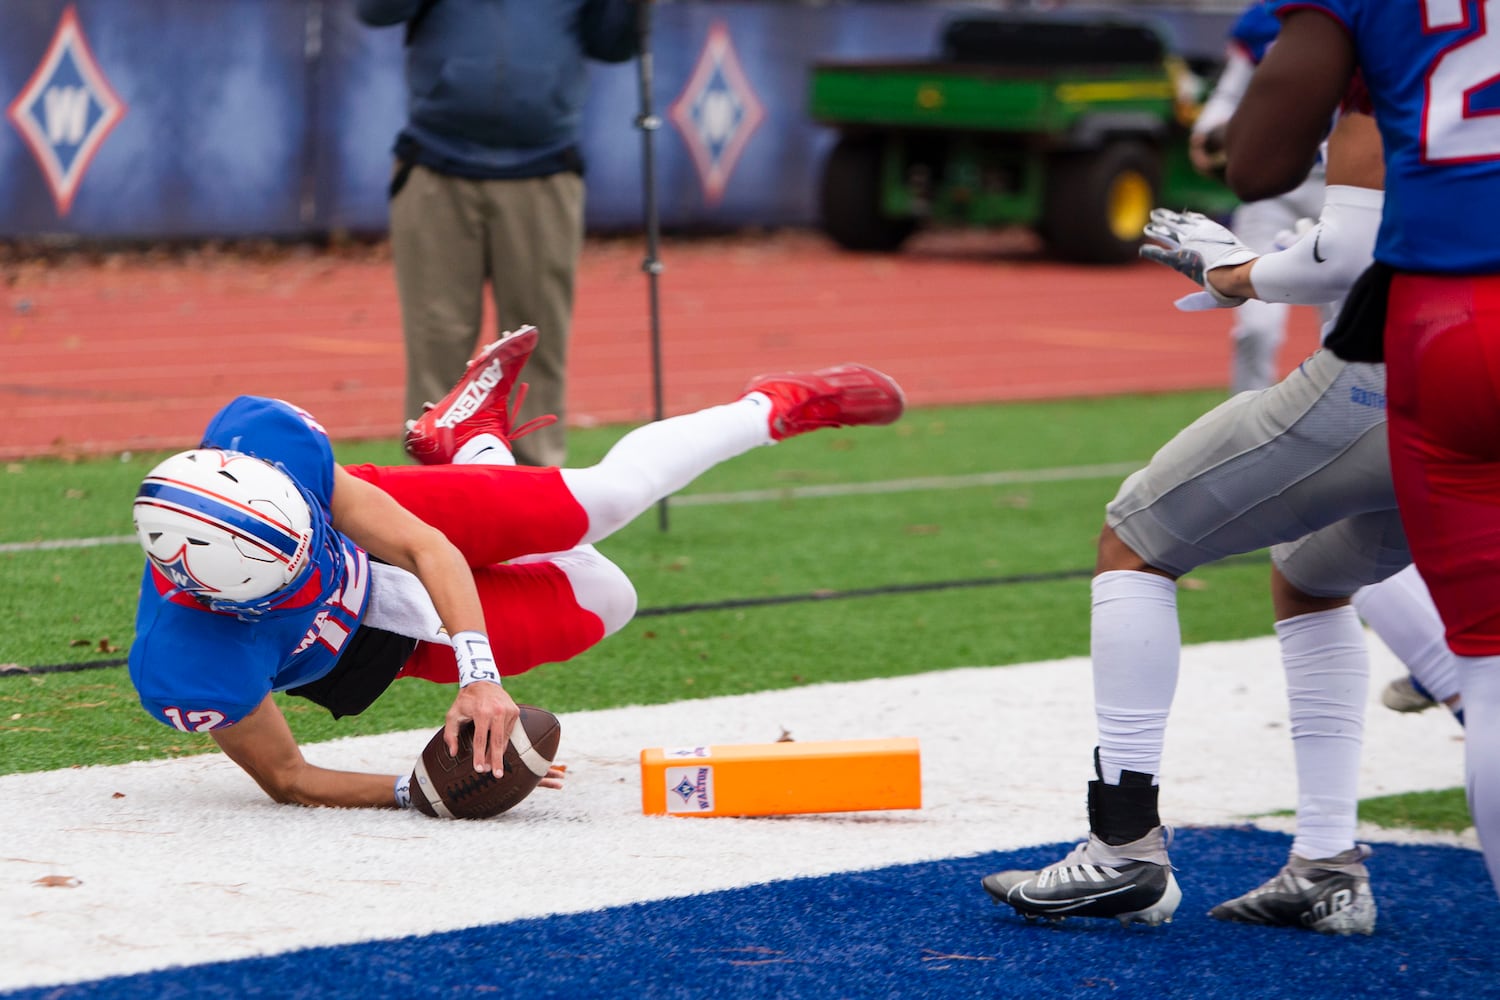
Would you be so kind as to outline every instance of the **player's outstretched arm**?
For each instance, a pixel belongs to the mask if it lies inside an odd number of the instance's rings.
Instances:
[[[1158,207],[1152,211],[1144,232],[1146,237],[1156,242],[1142,245],[1139,252],[1142,257],[1170,267],[1199,285],[1202,291],[1177,300],[1176,306],[1184,311],[1234,307],[1243,303],[1251,292],[1225,290],[1240,287],[1239,274],[1245,273],[1258,256],[1227,228],[1198,212],[1178,212]]]
[[[1254,73],[1227,129],[1227,182],[1236,195],[1246,201],[1260,200],[1288,192],[1304,181],[1314,163],[1325,132],[1348,87],[1355,70],[1354,44],[1343,26],[1321,9],[1291,9],[1282,20],[1281,31]]]
[[[331,508],[334,526],[374,557],[415,574],[427,591],[448,634],[453,638],[461,688],[445,722],[450,753],[456,753],[459,726],[470,719],[475,723],[474,762],[476,771],[501,773],[504,751],[520,712],[511,697],[503,689],[487,635],[482,607],[470,568],[461,552],[442,533],[413,515],[383,491],[348,474],[342,467],[335,466]]]
[[[1206,176],[1222,178],[1227,160],[1224,148],[1224,138],[1228,122],[1242,97],[1254,70],[1254,65],[1246,51],[1238,45],[1230,47],[1218,79],[1211,94],[1200,110],[1189,135],[1189,157],[1194,169]]]
[[[1140,255],[1173,268],[1201,285],[1205,290],[1177,301],[1183,310],[1232,306],[1250,298],[1292,304],[1324,304],[1341,298],[1370,264],[1382,213],[1384,173],[1380,135],[1371,115],[1347,111],[1337,121],[1327,143],[1327,187],[1323,209],[1317,223],[1307,220],[1307,228],[1277,239],[1283,248],[1260,256],[1248,255],[1232,232],[1198,213],[1178,213],[1163,209],[1154,210],[1145,234],[1162,245],[1143,245]]]
[[[253,712],[235,725],[214,730],[211,734],[223,752],[251,776],[272,799],[280,803],[313,806],[357,807],[397,807],[394,792],[397,776],[337,771],[313,766],[305,760],[277,703],[268,695]]]
[[[1377,189],[1349,186],[1329,185],[1321,218],[1291,238],[1283,249],[1229,264],[1210,266],[1194,247],[1216,231],[1224,243],[1237,240],[1229,230],[1195,213],[1176,213],[1157,209],[1145,234],[1162,245],[1142,245],[1141,256],[1173,268],[1198,283],[1205,290],[1177,300],[1178,308],[1185,311],[1236,306],[1249,299],[1292,304],[1317,305],[1338,300],[1370,264],[1383,206],[1383,193]]]

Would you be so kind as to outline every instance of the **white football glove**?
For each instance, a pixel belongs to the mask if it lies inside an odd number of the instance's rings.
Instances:
[[[1244,244],[1227,228],[1196,212],[1177,212],[1157,207],[1151,213],[1143,234],[1163,245],[1144,244],[1139,251],[1141,256],[1174,269],[1199,285],[1204,290],[1175,301],[1178,310],[1191,311],[1235,307],[1247,300],[1241,297],[1224,296],[1206,282],[1207,273],[1217,268],[1238,265],[1260,256]]]

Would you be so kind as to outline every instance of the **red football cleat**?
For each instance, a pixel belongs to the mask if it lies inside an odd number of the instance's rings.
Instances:
[[[760,392],[772,401],[772,411],[769,422],[772,438],[777,441],[820,428],[890,424],[902,415],[905,403],[902,391],[894,380],[877,370],[861,364],[845,364],[808,373],[777,373],[758,376],[747,384],[743,393]]]
[[[535,327],[524,326],[489,345],[471,362],[455,387],[438,404],[429,406],[418,420],[409,422],[405,438],[405,450],[415,461],[426,465],[448,464],[464,443],[480,433],[492,433],[508,445],[516,438],[557,421],[556,415],[539,417],[515,429],[511,428],[511,411],[519,408],[524,398],[526,385],[520,385],[514,407],[509,406],[509,398],[518,376],[536,345],[538,333]]]

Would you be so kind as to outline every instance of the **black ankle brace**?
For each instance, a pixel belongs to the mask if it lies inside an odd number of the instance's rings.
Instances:
[[[1160,824],[1158,808],[1159,787],[1153,784],[1151,775],[1123,769],[1119,785],[1106,784],[1103,780],[1096,747],[1095,754],[1095,769],[1100,778],[1090,782],[1088,788],[1088,815],[1091,832],[1107,844],[1118,846],[1138,839]]]

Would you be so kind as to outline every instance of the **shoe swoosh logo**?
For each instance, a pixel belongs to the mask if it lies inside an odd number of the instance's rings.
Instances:
[[[1036,899],[1028,895],[1023,884],[1012,890],[1012,894],[1028,906],[1036,909],[1059,912],[1074,909],[1090,903],[1130,891],[1135,885],[1125,885],[1062,901],[1055,901]]]
[[[1312,255],[1315,262],[1320,263],[1326,262],[1326,258],[1320,255],[1319,250],[1319,243],[1321,235],[1321,230],[1315,235],[1314,244],[1312,250]]]

